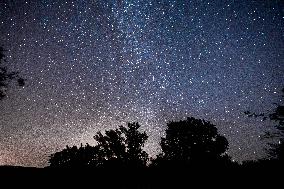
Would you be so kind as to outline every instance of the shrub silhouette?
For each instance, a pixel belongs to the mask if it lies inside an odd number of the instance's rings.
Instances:
[[[207,166],[218,163],[220,164],[222,161],[222,164],[230,162],[230,157],[224,154],[228,147],[228,143],[225,137],[218,134],[217,129],[214,125],[209,122],[203,120],[197,119],[191,117],[186,120],[176,122],[172,122],[168,123],[166,131],[166,137],[161,139],[161,143],[162,153],[158,155],[156,160],[153,161],[154,165],[166,166],[172,164],[178,164],[182,166],[186,165],[195,166]]]
[[[96,147],[91,146],[88,144],[85,146],[83,146],[82,143],[80,148],[77,148],[77,146],[73,146],[73,147],[66,146],[66,148],[59,152],[57,152],[51,155],[49,160],[50,166],[51,167],[75,167],[79,168],[90,167],[97,167],[99,163],[98,151],[98,147],[94,146]]]
[[[1,46],[0,49],[0,100],[4,98],[6,96],[6,92],[9,85],[8,86],[9,81],[13,80],[17,80],[19,86],[24,86],[25,84],[25,80],[19,76],[17,72],[8,72],[7,69],[3,64],[6,60],[5,59],[4,50]]]
[[[145,132],[142,133],[137,130],[141,127],[138,123],[128,123],[127,127],[120,126],[119,129],[111,130],[107,130],[104,135],[99,131],[94,137],[97,143],[97,145],[93,147],[87,144],[86,146],[81,146],[79,149],[75,146],[71,147],[67,147],[61,151],[51,155],[49,161],[51,167],[80,167],[113,168],[134,168],[145,167],[148,159],[148,155],[142,148],[144,144],[148,137]]]

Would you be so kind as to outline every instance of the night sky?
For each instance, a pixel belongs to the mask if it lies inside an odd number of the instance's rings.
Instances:
[[[167,121],[184,119],[189,116],[206,119],[215,124],[221,133],[228,139],[230,146],[228,153],[237,161],[265,157],[266,140],[262,137],[265,131],[273,129],[273,124],[256,119],[247,118],[243,112],[247,110],[258,113],[270,111],[280,99],[280,91],[284,84],[284,3],[280,0],[149,0],[76,0],[72,1],[44,0],[0,0],[0,46],[6,49],[7,68],[11,71],[19,71],[21,76],[27,80],[24,88],[11,85],[7,97],[0,102],[0,165],[47,166],[48,155],[62,149],[67,145],[94,144],[93,137],[97,131],[118,127],[129,122],[139,122],[150,137],[145,147],[147,152],[153,156],[159,152],[159,141],[164,132]]]

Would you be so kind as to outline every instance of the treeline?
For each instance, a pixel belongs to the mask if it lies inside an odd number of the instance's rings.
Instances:
[[[176,169],[183,168],[187,169],[202,168],[216,168],[253,169],[259,168],[264,169],[270,169],[284,167],[284,142],[283,138],[284,122],[284,106],[280,104],[276,104],[277,106],[272,113],[264,114],[265,113],[257,114],[248,111],[244,113],[250,117],[260,117],[264,120],[268,119],[276,123],[276,128],[278,129],[280,138],[278,144],[270,144],[271,148],[267,150],[270,158],[251,161],[246,161],[241,164],[232,161],[231,157],[225,152],[228,148],[228,143],[227,139],[219,134],[215,125],[207,121],[190,117],[185,120],[167,123],[166,133],[165,138],[162,137],[160,144],[162,151],[156,158],[150,158],[148,154],[142,149],[148,137],[146,133],[139,131],[140,125],[137,123],[128,123],[127,127],[122,126],[113,130],[107,130],[103,135],[100,131],[94,136],[97,146],[82,145],[78,148],[77,146],[70,147],[68,146],[64,149],[51,155],[49,161],[49,168],[78,168],[121,169]],[[282,97],[284,100],[284,87],[282,90]]]
[[[167,123],[165,137],[162,137],[160,143],[162,151],[154,158],[150,158],[148,154],[143,150],[143,146],[147,140],[148,137],[146,133],[140,131],[140,125],[137,123],[129,123],[126,127],[122,126],[113,130],[108,130],[104,133],[98,132],[94,137],[97,143],[94,147],[88,144],[79,146],[67,147],[61,151],[51,155],[49,161],[49,166],[45,168],[43,173],[53,180],[61,182],[63,177],[68,185],[92,183],[95,187],[102,188],[187,188],[196,186],[199,187],[217,187],[227,182],[226,187],[231,186],[240,187],[252,185],[254,186],[271,187],[275,184],[279,183],[283,166],[283,145],[282,143],[273,148],[274,159],[266,159],[254,161],[248,161],[241,164],[232,161],[231,157],[226,152],[228,146],[228,142],[226,138],[218,133],[216,126],[207,121],[190,117],[185,120]],[[40,177],[45,181],[46,176]]]
[[[165,137],[162,137],[160,143],[162,151],[156,158],[150,158],[148,154],[142,149],[148,137],[146,133],[139,131],[140,125],[137,123],[128,123],[127,127],[121,126],[119,128],[105,131],[105,135],[99,132],[93,137],[96,141],[97,145],[93,146],[86,144],[79,147],[75,146],[71,147],[68,146],[64,149],[51,155],[49,161],[49,168],[86,168],[109,169],[117,170],[134,169],[207,169],[216,168],[220,169],[259,168],[269,168],[283,166],[283,144],[278,145],[269,152],[274,153],[274,158],[243,162],[241,165],[232,161],[230,156],[225,152],[228,148],[228,142],[226,138],[218,133],[216,126],[207,121],[190,117],[185,120],[167,123],[166,133]]]

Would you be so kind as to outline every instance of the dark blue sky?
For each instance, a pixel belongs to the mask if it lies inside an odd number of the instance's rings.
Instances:
[[[0,164],[7,164],[31,166],[47,166],[48,155],[68,145],[78,145],[82,142],[94,143],[92,137],[97,131],[116,127],[129,121],[138,121],[150,136],[146,149],[152,156],[158,152],[158,143],[168,121],[182,119],[188,116],[206,119],[216,124],[220,132],[226,136],[230,143],[229,153],[234,159],[239,161],[264,157],[264,149],[266,141],[262,140],[262,134],[271,128],[268,123],[249,119],[244,116],[243,111],[267,112],[274,107],[272,103],[280,101],[280,91],[284,84],[283,47],[284,24],[283,3],[279,0],[219,0],[165,1],[119,0],[85,1],[81,0],[67,1],[43,0],[0,0],[0,45],[6,49],[8,67],[12,70],[20,71],[21,75],[28,80],[24,88],[13,87],[9,90],[8,97],[0,102]]]

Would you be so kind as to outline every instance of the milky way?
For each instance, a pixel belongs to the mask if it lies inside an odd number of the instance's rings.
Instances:
[[[194,0],[190,1],[174,0],[155,1],[129,0],[88,0],[61,1],[51,0],[0,0],[0,45],[6,49],[7,66],[10,70],[17,71],[26,79],[26,87],[20,88],[12,85],[6,98],[0,102],[0,164],[31,166],[46,166],[50,154],[63,148],[67,145],[79,145],[87,142],[94,145],[93,135],[98,131],[116,127],[127,122],[139,122],[150,137],[146,147],[147,152],[153,156],[159,152],[159,142],[168,121],[184,119],[189,116],[206,119],[216,124],[221,134],[226,136],[230,144],[229,154],[237,161],[265,157],[265,140],[261,140],[264,132],[272,128],[269,122],[246,118],[243,112],[249,110],[256,112],[267,112],[273,108],[273,102],[280,102],[279,93],[284,84],[283,50],[284,46],[284,5],[280,0],[217,0]]]

